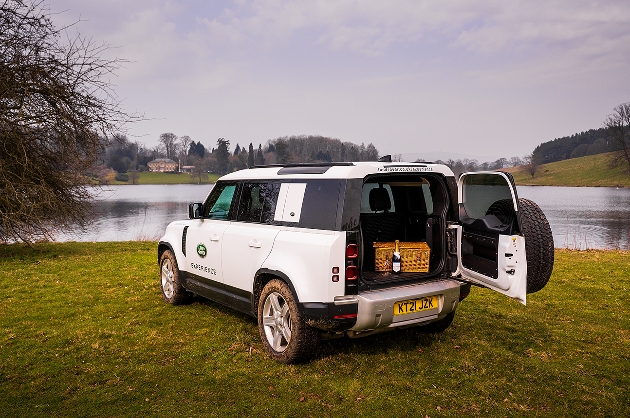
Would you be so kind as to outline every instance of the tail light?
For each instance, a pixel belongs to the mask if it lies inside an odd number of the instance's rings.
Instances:
[[[354,295],[358,293],[358,284],[360,260],[358,243],[360,238],[358,232],[359,231],[348,231],[346,236],[345,261],[345,295]]]
[[[358,267],[353,265],[350,265],[346,267],[346,280],[350,280],[352,281],[357,280],[358,276]]]

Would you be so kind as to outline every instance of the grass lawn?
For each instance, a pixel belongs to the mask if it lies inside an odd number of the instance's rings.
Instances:
[[[199,178],[198,176],[185,173],[173,173],[151,172],[139,172],[138,184],[199,184]],[[215,183],[220,176],[216,174],[202,174],[201,183]],[[112,184],[131,184],[131,179],[127,182],[114,181]],[[130,173],[127,174],[131,177]]]
[[[607,165],[611,155],[606,153],[560,161],[542,165],[533,179],[520,168],[506,170],[511,171],[517,184],[522,185],[565,186],[589,186],[630,187],[630,175],[627,164],[610,169]]]
[[[628,416],[630,409],[630,252],[557,250],[555,271],[547,288],[530,296],[526,307],[490,291],[476,287],[458,309],[453,326],[439,336],[406,329],[356,340],[344,339],[322,342],[314,360],[307,364],[288,366],[275,363],[264,354],[254,319],[198,298],[190,305],[175,307],[163,303],[158,290],[156,244],[143,242],[37,244],[37,252],[18,244],[0,247],[0,416],[56,417],[219,416],[342,416],[396,417],[411,414],[416,417],[465,416]]]

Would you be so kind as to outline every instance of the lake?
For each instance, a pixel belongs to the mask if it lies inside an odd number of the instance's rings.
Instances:
[[[630,189],[584,187],[580,188],[566,187],[520,186],[516,189],[520,197],[535,201],[545,213],[552,227],[555,246],[559,248],[584,249],[611,248],[630,249]],[[82,234],[61,234],[56,238],[60,241],[101,241],[158,240],[170,221],[187,218],[188,202],[203,202],[213,185],[124,185],[122,186],[107,186],[100,191],[94,203],[94,223]]]

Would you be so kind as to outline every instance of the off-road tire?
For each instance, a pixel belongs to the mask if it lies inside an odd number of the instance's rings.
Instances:
[[[185,290],[180,281],[180,273],[175,256],[174,255],[171,250],[165,250],[161,255],[159,264],[160,270],[159,274],[160,280],[160,287],[163,300],[169,304],[178,305],[189,302],[193,295],[189,292]]]
[[[289,364],[307,361],[314,355],[320,333],[306,324],[299,311],[296,299],[288,285],[283,280],[275,279],[267,283],[260,294],[257,314],[259,331],[264,346],[268,354],[275,360],[282,363]],[[286,328],[291,332],[288,342],[283,333],[287,333]],[[279,338],[277,342],[273,337]],[[276,314],[274,323],[274,312]]]
[[[448,313],[445,317],[439,320],[435,321],[423,326],[420,326],[419,329],[421,332],[432,333],[441,333],[450,327],[454,319],[455,315],[455,311],[451,311],[453,312]]]
[[[550,278],[553,269],[554,261],[554,243],[551,229],[546,217],[538,205],[531,200],[520,198],[519,204],[521,227],[522,233],[525,239],[525,247],[527,259],[527,294],[534,293],[544,288]]]

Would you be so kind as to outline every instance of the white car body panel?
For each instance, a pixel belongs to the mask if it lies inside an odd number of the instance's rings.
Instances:
[[[225,284],[253,293],[253,278],[272,250],[275,238],[280,232],[277,226],[272,225],[232,222],[223,235],[222,252],[222,269]]]
[[[300,302],[333,302],[335,296],[344,295],[344,281],[343,274],[345,267],[345,234],[337,232],[294,228],[285,228],[276,236],[272,251],[261,267],[267,269],[283,273],[291,280]],[[338,282],[332,282],[332,267],[340,267],[342,279]]]

